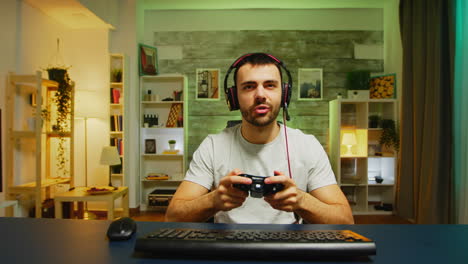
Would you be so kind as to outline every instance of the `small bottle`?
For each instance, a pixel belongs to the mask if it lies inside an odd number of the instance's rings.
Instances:
[[[151,90],[147,90],[147,95],[145,97],[145,101],[151,101],[152,100],[151,95]]]

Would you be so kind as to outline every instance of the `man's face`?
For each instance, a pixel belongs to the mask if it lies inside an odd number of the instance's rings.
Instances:
[[[270,124],[275,121],[280,109],[281,97],[281,78],[279,70],[274,64],[260,65],[245,64],[238,69],[237,76],[237,91],[240,110],[244,119],[251,124],[257,126],[265,126]]]

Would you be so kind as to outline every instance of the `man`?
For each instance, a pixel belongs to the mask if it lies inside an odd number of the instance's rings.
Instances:
[[[319,142],[311,135],[306,135],[296,129],[287,128],[287,134],[284,133],[284,126],[275,122],[281,107],[283,92],[280,66],[286,70],[280,61],[271,55],[262,53],[253,53],[239,58],[228,71],[227,76],[232,68],[236,69],[234,76],[235,86],[231,89],[242,115],[242,124],[226,129],[217,135],[209,135],[201,144],[195,153],[185,178],[177,190],[166,213],[166,221],[177,221],[196,222],[205,221],[214,216],[215,222],[234,223],[283,223],[288,224],[297,222],[295,215],[303,219],[308,223],[353,224],[353,217],[347,200],[337,185],[326,154]],[[233,186],[235,184],[251,184],[251,179],[237,175],[242,173],[265,176],[273,176],[265,179],[265,184],[281,183],[284,187],[281,191],[258,198],[251,197],[248,193]],[[291,153],[288,159],[288,149],[285,143],[285,135],[289,138],[288,146]],[[290,161],[291,179],[289,173],[289,165]]]

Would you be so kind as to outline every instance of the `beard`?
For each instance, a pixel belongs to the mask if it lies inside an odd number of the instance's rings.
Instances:
[[[276,119],[278,115],[280,108],[279,106],[275,107],[272,105],[268,103],[258,103],[246,109],[241,107],[240,108],[241,113],[244,119],[249,123],[255,126],[262,127],[267,126],[274,122]],[[255,107],[256,107],[261,104],[266,105],[271,109],[265,114],[256,114],[255,111]]]

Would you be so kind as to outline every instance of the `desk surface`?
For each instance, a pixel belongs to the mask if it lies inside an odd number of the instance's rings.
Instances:
[[[153,259],[146,259],[134,257],[133,252],[136,236],[129,241],[119,242],[109,242],[105,235],[110,221],[98,220],[48,219],[16,218],[0,218],[0,262],[5,263],[170,263],[174,264],[185,263],[199,264],[224,263],[244,263],[257,261],[229,261],[228,256],[225,260]],[[468,256],[468,225],[354,225],[350,226],[338,225],[242,225],[243,228],[272,229],[349,229],[375,240],[377,247],[377,255],[369,258],[366,263],[466,263]],[[179,223],[137,222],[137,236],[141,236],[160,227],[218,228],[223,225],[200,223]],[[364,263],[356,260],[335,262],[331,260],[322,263]],[[282,261],[277,263],[321,263],[306,261],[294,261],[286,262]],[[271,263],[262,260],[261,263]],[[233,252],[234,255],[242,252]]]
[[[86,191],[90,188],[88,187],[77,187],[71,191],[60,193],[55,195],[55,199],[62,201],[95,201],[111,199],[115,199],[119,197],[128,193],[128,187],[119,187],[115,190],[111,192],[103,194],[91,194]]]

